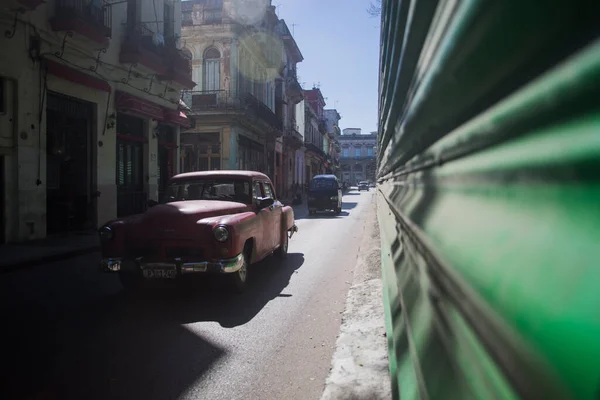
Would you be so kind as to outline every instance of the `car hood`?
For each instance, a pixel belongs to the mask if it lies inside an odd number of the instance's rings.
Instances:
[[[195,236],[198,232],[196,226],[197,221],[202,219],[244,212],[250,210],[252,206],[241,203],[225,201],[205,200],[198,200],[196,201],[183,201],[157,205],[149,209],[137,219],[133,223],[133,233],[138,237],[160,237],[164,236],[175,237],[184,237]]]

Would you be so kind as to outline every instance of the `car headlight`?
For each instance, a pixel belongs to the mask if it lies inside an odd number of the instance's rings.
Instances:
[[[100,240],[105,241],[111,240],[114,236],[114,234],[113,230],[109,227],[107,226],[103,226],[103,227],[99,229],[99,232]]]
[[[331,199],[330,200],[334,201],[338,200],[338,197],[337,196],[333,196],[329,198]]]
[[[227,227],[225,226],[220,225],[220,226],[215,227],[213,231],[214,238],[219,242],[225,242],[229,237],[229,231]]]

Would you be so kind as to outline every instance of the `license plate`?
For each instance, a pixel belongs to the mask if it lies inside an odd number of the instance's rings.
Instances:
[[[144,278],[149,279],[175,279],[177,274],[175,269],[148,269],[143,271],[143,274]]]

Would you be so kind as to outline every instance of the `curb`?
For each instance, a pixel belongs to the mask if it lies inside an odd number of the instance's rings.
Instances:
[[[0,275],[10,273],[22,269],[38,266],[42,264],[60,261],[95,252],[100,250],[100,246],[95,245],[66,252],[39,257],[19,262],[7,264],[0,264]]]
[[[366,218],[362,241],[359,247],[359,254],[354,271],[353,283],[349,290],[338,336],[332,358],[330,371],[320,400],[354,399],[383,400],[392,399],[385,322],[383,302],[383,284],[381,276],[380,239],[375,209],[376,205],[374,196],[372,210]]]

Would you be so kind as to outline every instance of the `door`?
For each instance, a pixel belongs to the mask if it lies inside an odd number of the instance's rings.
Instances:
[[[117,200],[117,216],[122,217],[144,212],[146,207],[146,195],[144,187],[143,175],[144,156],[143,158],[144,147],[146,140],[144,136],[144,120],[135,117],[121,114],[117,118],[117,147],[116,164]]]
[[[271,208],[268,207],[257,211],[257,219],[258,219],[256,236],[257,238],[255,245],[256,245],[256,259],[262,259],[271,249],[271,244],[273,239],[271,237],[271,230],[267,228],[270,226]],[[252,192],[254,203],[258,204],[259,199],[264,197],[263,189],[261,183],[257,181],[253,182]]]
[[[270,248],[273,249],[280,244],[281,236],[281,232],[282,204],[278,201],[274,201],[276,202],[270,207],[269,224],[268,230],[270,233]],[[268,182],[263,182],[264,196],[272,198],[276,200],[276,195],[271,184]]]
[[[174,170],[175,152],[177,148],[176,140],[173,127],[162,125],[160,127],[160,136],[158,146],[158,170],[157,170],[159,190],[159,199],[162,200],[167,186],[168,181],[174,174]]]
[[[46,181],[47,233],[53,234],[71,231],[93,229],[95,225],[95,199],[92,195],[93,176],[92,165],[91,131],[90,126],[93,115],[93,104],[59,94],[49,93],[47,99],[46,128],[47,136],[46,149],[47,155],[46,159],[47,167]]]

